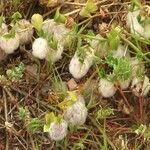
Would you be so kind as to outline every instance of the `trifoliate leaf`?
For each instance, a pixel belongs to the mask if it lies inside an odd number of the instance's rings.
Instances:
[[[11,18],[12,18],[12,22],[10,23],[14,24],[23,17],[22,16],[18,11],[14,13]]]
[[[71,100],[75,102],[77,100],[77,96],[75,92],[71,92],[69,91],[67,92]]]
[[[62,100],[62,102],[58,104],[59,107],[64,110],[71,106],[77,101],[77,97],[75,93],[76,92],[69,92],[68,90],[67,94],[68,92],[68,97],[65,98],[63,102]]]
[[[74,102],[70,100],[65,99],[64,101],[58,104],[59,107],[63,110],[64,110],[71,106]]]
[[[13,2],[12,3],[15,9],[18,7],[21,2],[21,0],[13,0]]]
[[[61,115],[57,115],[59,116],[57,118],[53,112],[49,113],[46,113],[45,117],[46,123],[43,128],[44,133],[45,132],[49,132],[49,130],[51,123],[55,122],[60,123],[61,123],[63,119]]]
[[[57,118],[53,112],[49,113],[46,113],[45,117],[46,125],[50,125],[51,123],[56,121],[57,119]]]
[[[98,8],[96,4],[95,4],[93,0],[88,0],[85,7],[83,7],[79,14],[84,17],[90,17],[91,15],[91,13],[95,12]]]
[[[43,132],[49,132],[49,127],[51,126],[47,125],[44,125],[43,130]]]
[[[64,120],[63,119],[62,115],[59,114],[57,118],[57,123],[61,124],[60,123]]]
[[[16,33],[15,32],[14,28],[13,30],[12,28],[9,32],[4,34],[3,37],[7,39],[14,38]]]
[[[43,22],[43,18],[42,15],[38,14],[34,14],[31,19],[31,22],[34,28],[39,32],[41,31]]]
[[[108,43],[112,51],[113,50],[117,50],[118,47],[120,43],[120,33],[121,31],[119,27],[115,27],[117,28],[112,28],[109,34],[107,34],[108,39]]]
[[[60,12],[60,8],[58,9],[57,10],[54,17],[54,21],[57,22],[61,23],[65,23],[66,19],[66,17],[62,14]]]

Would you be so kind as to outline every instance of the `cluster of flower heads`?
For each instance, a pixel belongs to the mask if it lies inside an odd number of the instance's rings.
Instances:
[[[101,35],[94,35],[94,38],[87,40],[87,44],[78,44],[77,49],[69,64],[69,71],[75,79],[80,79],[86,75],[90,68],[94,63],[95,58],[100,60],[104,58],[109,62],[107,62],[113,70],[110,75],[107,75],[107,77],[101,77],[99,83],[99,91],[103,97],[110,97],[114,95],[117,89],[115,85],[119,85],[124,90],[128,88],[131,82],[131,87],[135,95],[141,95],[146,96],[150,89],[150,83],[148,77],[144,75],[144,67],[141,61],[135,57],[131,57],[128,49],[128,45],[123,44],[119,41],[116,47],[115,45],[115,41],[118,37],[119,31],[120,33],[120,28],[115,28],[112,32],[107,35],[108,39],[104,39]],[[38,37],[33,41],[32,46],[32,52],[33,56],[40,59],[44,59],[53,63],[54,63],[62,58],[62,54],[64,50],[72,41],[72,36],[70,33],[71,30],[65,26],[65,24],[56,21],[52,19],[43,20],[42,16],[38,14],[34,14],[31,19],[31,23],[25,19],[21,19],[11,24],[12,29],[9,32],[6,23],[1,23],[0,30],[0,51],[9,54],[13,53],[20,45],[29,43],[33,36],[33,28],[36,30]],[[142,6],[144,7],[136,6],[131,6],[129,11],[127,15],[127,25],[131,32],[131,33],[146,39],[150,39],[149,24],[150,19],[149,14],[150,10],[148,6]],[[126,71],[122,70],[127,78],[118,71],[122,69],[126,68]],[[142,70],[142,77],[138,75],[139,70]],[[110,52],[112,57],[111,61],[109,56]],[[94,55],[98,53],[98,57]]]
[[[59,104],[59,107],[64,110],[63,117],[62,116],[62,115],[55,116],[54,113],[50,113],[46,114],[45,119],[46,117],[46,123],[44,127],[44,132],[48,132],[51,139],[56,141],[61,140],[67,135],[68,129],[68,125],[78,126],[84,124],[86,120],[88,112],[87,111],[87,107],[86,109],[84,98],[80,95],[79,95],[73,91],[72,92],[68,92],[68,95],[64,101]]]
[[[150,83],[149,79],[145,74],[145,70],[144,65],[142,62],[142,60],[138,59],[135,57],[131,57],[127,49],[122,45],[123,46],[119,45],[117,50],[113,52],[114,58],[118,58],[119,59],[124,57],[125,58],[126,57],[129,63],[130,71],[130,76],[123,80],[124,79],[121,79],[114,81],[113,82],[107,79],[101,78],[99,84],[99,91],[103,97],[109,97],[113,96],[116,92],[117,90],[116,85],[120,84],[119,85],[123,91],[124,90],[126,89],[130,86],[134,95],[137,96],[147,96],[150,90]],[[127,26],[130,30],[131,33],[135,36],[148,40],[150,39],[150,29],[149,31],[150,25],[150,7],[148,6],[144,6],[138,5],[133,4],[130,8],[128,13],[127,16]],[[116,65],[113,66],[114,72],[114,74],[116,73],[115,70]],[[122,64],[123,71],[122,69],[122,73],[126,71]],[[110,75],[112,78],[113,74]]]

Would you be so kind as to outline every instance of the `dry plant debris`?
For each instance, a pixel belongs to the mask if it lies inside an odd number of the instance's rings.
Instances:
[[[0,2],[0,107],[0,150],[9,150],[13,149],[26,150],[47,150],[51,149],[72,150],[72,149],[103,150],[148,150],[150,143],[150,54],[150,5],[149,1],[143,0],[65,0],[42,0],[38,1],[26,0],[21,0],[3,1]]]

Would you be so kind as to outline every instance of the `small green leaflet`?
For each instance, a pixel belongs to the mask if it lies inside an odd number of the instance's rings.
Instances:
[[[31,22],[34,28],[39,32],[42,30],[43,19],[42,15],[38,14],[34,14],[31,19]]]
[[[43,128],[43,130],[44,132],[48,132],[49,130],[49,128],[52,122],[56,122],[57,120],[57,118],[53,112],[49,113],[46,113],[45,118],[46,123]]]
[[[111,50],[117,50],[118,47],[120,43],[120,35],[121,29],[118,27],[114,27],[116,28],[112,27],[111,31],[107,34],[108,41],[109,47],[110,45]]]
[[[68,92],[68,97],[65,98],[63,102],[62,100],[61,104],[60,102],[58,106],[62,109],[64,110],[73,105],[77,100],[77,96],[75,92],[69,92],[68,90],[67,94]]]
[[[19,5],[21,2],[21,0],[13,0],[12,3],[15,8],[16,9]]]
[[[95,12],[98,8],[96,4],[95,4],[93,0],[88,0],[85,6],[85,7],[82,8],[79,14],[84,17],[91,17],[91,13]]]
[[[58,8],[55,14],[54,19],[55,22],[64,23],[65,23],[66,19],[66,17],[62,14],[60,12],[60,8]]]
[[[18,11],[14,13],[11,18],[12,18],[12,19],[11,23],[14,24],[20,19],[22,18],[22,16]]]
[[[12,28],[9,32],[3,35],[4,38],[9,39],[10,39],[15,37],[15,30]]]

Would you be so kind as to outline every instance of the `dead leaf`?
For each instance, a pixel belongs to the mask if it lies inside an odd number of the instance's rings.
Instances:
[[[78,85],[74,79],[73,78],[71,79],[67,82],[67,85],[70,91],[76,90],[78,86]]]
[[[121,99],[118,104],[118,111],[120,111],[124,113],[125,114],[129,115],[131,112],[131,111],[128,107],[124,102],[122,99]]]

